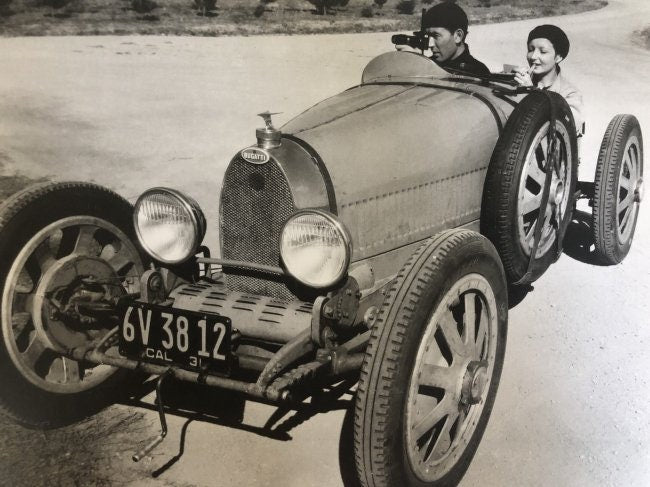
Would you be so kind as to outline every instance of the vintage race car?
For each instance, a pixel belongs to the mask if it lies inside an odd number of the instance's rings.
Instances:
[[[509,293],[534,281],[559,257],[577,198],[587,198],[593,206],[593,236],[597,254],[604,264],[620,263],[630,249],[642,195],[642,136],[636,117],[619,114],[609,125],[602,144],[594,182],[578,182],[578,136],[567,102],[554,93],[516,88],[501,76],[479,79],[446,72],[429,59],[413,52],[389,52],[374,59],[366,66],[360,84],[310,108],[278,130],[265,112],[265,127],[256,131],[257,143],[236,153],[224,173],[218,222],[207,222],[195,200],[171,188],[152,188],[139,197],[134,206],[110,190],[92,184],[58,182],[31,187],[9,198],[0,208],[0,281],[2,285],[0,363],[0,409],[24,425],[49,427],[93,410],[101,399],[117,392],[135,369],[161,378],[173,377],[278,405],[304,400],[341,381],[358,378],[353,436],[357,471],[361,485],[450,485],[460,480],[477,449],[495,399],[505,352]],[[218,259],[202,243],[207,224],[219,224],[220,246]],[[157,398],[164,432],[136,456],[138,460],[165,437],[164,397]]]

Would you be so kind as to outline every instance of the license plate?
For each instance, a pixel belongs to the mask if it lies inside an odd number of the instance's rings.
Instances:
[[[150,362],[179,365],[187,368],[208,369],[223,372],[228,371],[231,356],[230,351],[231,320],[223,316],[209,315],[145,303],[131,302],[123,307],[119,333],[120,353],[130,358],[141,359]]]

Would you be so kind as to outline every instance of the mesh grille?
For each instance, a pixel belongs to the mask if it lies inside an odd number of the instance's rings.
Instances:
[[[283,225],[295,210],[292,196],[287,182],[281,170],[273,160],[261,165],[251,164],[238,157],[230,165],[225,174],[221,198],[221,233],[223,258],[240,260],[269,265],[278,266],[280,262],[278,244],[279,235]],[[250,275],[228,274],[227,279],[228,287],[234,290],[288,299],[294,299],[294,294],[282,283],[261,279]]]

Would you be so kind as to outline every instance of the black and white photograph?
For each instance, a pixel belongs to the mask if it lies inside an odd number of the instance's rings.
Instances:
[[[650,219],[644,198],[644,132],[650,134],[650,2],[635,0],[0,0],[0,486],[240,487],[650,486]]]

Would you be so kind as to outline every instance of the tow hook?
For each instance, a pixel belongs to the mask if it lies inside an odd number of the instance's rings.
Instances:
[[[145,447],[133,455],[132,458],[133,462],[138,462],[147,455],[164,440],[168,431],[162,398],[162,384],[165,378],[172,375],[172,369],[166,369],[168,370],[159,376],[156,383],[156,403],[158,408],[159,418],[161,425],[161,433]]]

